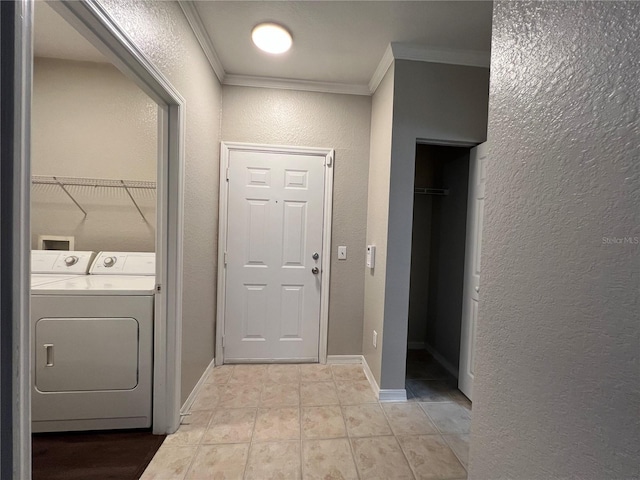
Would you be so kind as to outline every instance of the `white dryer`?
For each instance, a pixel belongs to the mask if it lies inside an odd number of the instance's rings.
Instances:
[[[32,428],[33,432],[140,428],[152,426],[152,389],[155,273],[155,253],[102,252],[95,258],[89,274],[42,285],[32,291]]]

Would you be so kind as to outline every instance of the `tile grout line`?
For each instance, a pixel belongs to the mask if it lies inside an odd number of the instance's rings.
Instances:
[[[468,477],[468,471],[467,466],[466,467],[459,456],[449,443],[447,440],[446,435],[442,435],[442,437],[445,443],[450,449],[458,460],[461,465],[467,474]]]
[[[380,407],[392,433],[392,435],[401,451],[404,458],[415,480],[418,477],[404,450],[401,443],[398,438],[393,429],[389,420],[387,413],[380,403],[378,402]]]
[[[247,475],[248,466],[250,461],[250,457],[253,449],[255,432],[262,396],[262,393],[264,389],[264,384],[262,384],[260,393],[258,397],[257,407],[256,405],[255,413],[251,435],[249,441],[249,447],[247,451],[247,459],[246,459],[242,478],[245,479]]]

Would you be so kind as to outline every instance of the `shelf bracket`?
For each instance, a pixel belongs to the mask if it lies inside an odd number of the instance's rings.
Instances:
[[[60,181],[54,176],[53,178],[56,183],[63,191],[73,202],[83,213],[86,218],[87,214],[87,213],[66,188],[62,182]]]
[[[148,222],[146,218],[131,193],[129,189],[123,180],[120,180],[122,186],[128,195],[138,212],[141,216],[145,223],[149,223]]]

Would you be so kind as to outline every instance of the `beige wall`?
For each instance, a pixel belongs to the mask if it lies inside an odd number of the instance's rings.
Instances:
[[[218,177],[221,88],[177,2],[133,2],[126,0],[101,0],[100,2],[138,46],[165,75],[186,101],[184,240],[184,261],[182,375],[182,399],[185,400],[214,356],[214,330],[216,281]]]
[[[334,188],[328,350],[329,355],[361,353],[362,335],[366,216],[367,212],[367,188],[369,145],[369,125],[371,102],[369,97],[229,86],[223,86],[222,140],[253,143],[335,148]],[[337,245],[347,245],[349,258],[344,262],[337,259]]]
[[[157,105],[130,80],[110,64],[70,61],[36,57],[34,64],[32,119],[32,174],[37,175],[156,181],[157,156]],[[38,235],[44,234],[74,236],[76,250],[97,250],[155,251],[156,192],[148,190],[136,190],[132,192],[148,221],[144,222],[124,190],[111,188],[69,187],[72,194],[88,213],[86,218],[59,187],[35,185],[32,190],[32,248],[37,248]]]
[[[372,98],[369,172],[368,185],[368,203],[366,243],[376,245],[375,269],[365,268],[365,287],[364,296],[365,302],[363,330],[362,352],[376,380],[380,385],[382,358],[385,287],[386,287],[386,250],[388,230],[389,186],[391,159],[391,139],[393,116],[394,65],[392,65],[381,82]],[[377,348],[373,348],[372,335],[374,330],[378,333]]]

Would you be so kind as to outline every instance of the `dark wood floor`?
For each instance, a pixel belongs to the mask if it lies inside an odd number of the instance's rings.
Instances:
[[[127,430],[123,431],[72,432],[33,434],[32,443],[33,480],[130,480],[138,480],[164,440],[165,436],[152,435],[150,431],[138,430]]]

